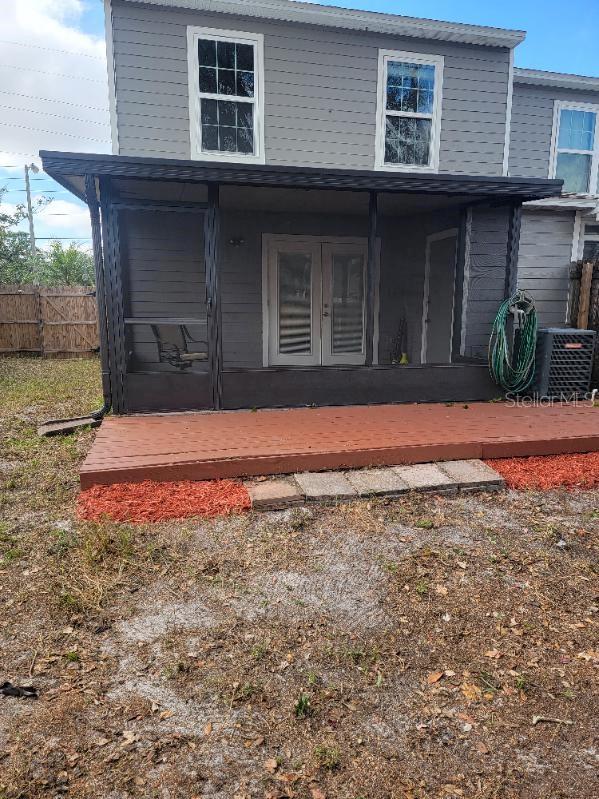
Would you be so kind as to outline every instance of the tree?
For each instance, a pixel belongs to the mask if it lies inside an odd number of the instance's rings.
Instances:
[[[49,250],[45,251],[40,251],[38,267],[38,283],[49,286],[58,285],[79,285],[90,286],[94,284],[95,280],[94,263],[91,253],[76,243],[72,242],[66,247],[60,241],[56,240],[51,243]]]
[[[19,204],[12,211],[2,210],[1,205],[7,188],[0,188],[0,283],[17,284],[37,283],[43,285],[93,285],[95,276],[93,258],[87,250],[72,242],[66,247],[58,240],[53,241],[47,251],[37,248],[34,256],[31,252],[29,234],[14,229],[28,216],[25,204]],[[37,200],[34,206],[34,213],[47,205],[51,200],[43,197]]]
[[[29,237],[26,232],[11,230],[27,217],[27,212],[23,204],[18,204],[12,213],[6,210],[2,210],[2,203],[6,188],[0,188],[0,283],[22,283],[31,282],[36,261],[31,256]]]

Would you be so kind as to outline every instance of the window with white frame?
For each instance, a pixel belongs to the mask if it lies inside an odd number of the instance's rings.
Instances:
[[[586,223],[584,227],[583,238],[583,248],[582,257],[583,261],[594,261],[599,260],[599,224]]]
[[[554,122],[550,176],[564,180],[563,191],[569,193],[592,194],[598,192],[597,179],[599,160],[599,106],[584,104],[563,103],[558,101],[555,105]]]
[[[207,160],[264,161],[263,122],[263,35],[257,34],[190,27],[188,33],[189,83],[192,157]]]
[[[381,169],[424,170],[438,170],[443,67],[443,57],[395,51],[379,51],[376,167]]]

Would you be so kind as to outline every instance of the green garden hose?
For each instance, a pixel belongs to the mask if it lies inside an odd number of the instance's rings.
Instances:
[[[524,290],[518,290],[513,296],[507,299],[501,304],[493,325],[489,346],[489,369],[494,381],[507,392],[520,393],[526,390],[533,380],[535,368],[535,355],[537,331],[537,317],[534,301]],[[510,353],[508,322],[513,313],[518,332],[514,337],[514,352]]]

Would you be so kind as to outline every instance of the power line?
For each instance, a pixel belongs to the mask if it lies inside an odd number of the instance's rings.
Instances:
[[[3,110],[8,110],[26,113],[29,114],[40,114],[53,117],[57,117],[64,120],[66,122],[72,122],[70,121],[80,122],[89,125],[101,125],[108,126],[108,120],[104,121],[97,121],[78,118],[74,118],[51,112],[44,111],[40,109],[26,109],[18,107],[3,106]]]
[[[39,153],[29,152],[15,151],[11,151],[5,150],[0,147],[0,153],[5,154],[23,156],[21,155],[29,156],[33,156],[39,159]],[[7,168],[17,168],[21,169],[23,165],[17,164],[13,164],[11,165],[7,165]]]
[[[60,49],[56,48],[44,47],[28,43],[5,40],[0,40],[0,43],[33,48],[37,50],[43,50],[77,56],[81,56],[103,61],[103,57],[84,53]]]
[[[46,98],[27,94],[19,92],[13,92],[5,90],[0,90],[0,94],[5,94],[44,102],[59,103],[85,109],[103,111],[108,111],[107,107],[97,107],[69,101],[57,98]]]
[[[48,194],[52,193],[55,194],[68,194],[72,193],[65,189],[59,190],[50,189],[46,190],[40,190],[41,193]],[[9,193],[26,193],[26,189],[11,189]]]
[[[41,129],[9,122],[0,121],[0,125],[27,130],[38,133],[45,133],[58,136],[64,136],[81,140],[81,139],[109,144],[108,140],[91,137],[82,137],[76,134],[72,134],[63,132],[45,129]]]
[[[28,71],[42,74],[47,77],[58,77],[70,79],[76,79],[101,84],[106,83],[103,80],[91,78],[85,76],[61,73],[47,72],[47,71],[19,65],[0,64],[0,68],[9,68],[16,69],[20,71]]]
[[[3,178],[0,176],[0,182],[11,180],[18,180],[22,181],[24,179],[19,176],[7,176]],[[48,177],[36,178],[30,178],[30,182],[46,182],[53,179],[49,175]],[[21,165],[13,167],[21,169]],[[9,167],[4,167],[0,164],[0,168],[7,168]]]

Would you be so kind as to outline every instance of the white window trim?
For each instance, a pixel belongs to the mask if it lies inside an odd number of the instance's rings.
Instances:
[[[591,162],[589,191],[582,193],[588,196],[596,195],[599,191],[599,180],[598,176],[599,160],[599,105],[556,100],[554,106],[552,134],[548,178],[555,178],[557,164],[560,118],[562,110],[572,110],[595,113],[596,117],[593,150],[579,150],[568,148],[561,148],[558,152],[587,155],[591,154]]]
[[[234,163],[265,163],[264,120],[264,34],[191,26],[187,26],[190,133],[191,159],[197,160]],[[250,154],[219,152],[203,152],[201,148],[200,97],[198,81],[198,70],[197,43],[200,38],[249,44],[254,47],[254,99],[226,95],[230,101],[253,102],[254,140],[255,154]],[[214,99],[223,99],[222,95],[214,95]]]
[[[588,226],[598,227],[598,222],[594,221],[587,221],[582,223],[582,227],[581,231],[579,247],[579,258],[576,260],[582,260],[584,250],[584,246],[587,241],[595,242],[599,242],[599,233],[587,233],[586,230]]]
[[[378,60],[378,78],[376,123],[375,170],[410,172],[438,172],[442,107],[442,96],[444,61],[444,56],[380,49]],[[413,112],[401,112],[393,115],[417,118],[431,118],[430,162],[427,166],[410,164],[389,164],[384,162],[385,146],[386,85],[387,61],[401,61],[432,66],[435,68],[435,79],[432,115]]]

